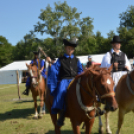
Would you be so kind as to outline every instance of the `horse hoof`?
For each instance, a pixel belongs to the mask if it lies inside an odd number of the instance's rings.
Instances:
[[[106,133],[108,134],[112,134],[112,131],[110,130],[106,130]]]
[[[112,132],[107,132],[107,134],[112,134]]]
[[[103,128],[102,126],[99,130],[99,134],[103,134]]]
[[[38,118],[38,116],[35,116],[32,118],[37,120]]]
[[[44,111],[41,113],[44,115],[47,113]]]
[[[37,117],[40,119],[44,116],[41,114]]]

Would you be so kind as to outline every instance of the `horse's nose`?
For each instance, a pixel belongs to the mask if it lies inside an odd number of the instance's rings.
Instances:
[[[115,111],[117,108],[118,107],[113,107],[112,105],[111,110],[111,111]]]

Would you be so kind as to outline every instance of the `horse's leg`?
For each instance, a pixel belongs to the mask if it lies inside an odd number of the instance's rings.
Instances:
[[[125,113],[125,111],[123,109],[119,108],[118,119],[118,128],[116,134],[120,134],[121,126],[122,126]]]
[[[109,115],[109,112],[106,112],[105,116],[106,120],[106,133],[108,134],[112,134],[112,132],[109,125],[109,117],[108,119]]]
[[[38,118],[37,105],[37,97],[33,95],[34,105],[35,110],[35,114],[33,118],[35,119],[39,119]]]
[[[91,134],[92,126],[93,128],[94,119],[93,119],[91,120],[90,120],[86,122],[85,121],[86,129],[86,133],[84,134]]]
[[[99,118],[99,134],[102,134],[103,132],[103,126],[101,118],[101,116],[97,117]]]
[[[72,125],[74,134],[81,134],[80,129],[80,125],[79,127],[80,123],[79,125],[76,121],[73,121],[71,120]]]
[[[44,103],[42,112],[43,116],[46,112],[45,107],[45,103]]]
[[[61,134],[60,129],[61,128],[57,126],[57,114],[50,114],[51,118],[55,128],[55,133],[57,134]]]
[[[39,118],[42,118],[43,114],[42,115],[43,111],[44,99],[44,95],[45,94],[41,93],[40,98],[40,107]]]

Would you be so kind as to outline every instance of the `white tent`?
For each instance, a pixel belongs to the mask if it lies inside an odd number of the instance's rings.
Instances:
[[[22,79],[22,72],[25,70],[27,70],[27,68],[25,64],[26,63],[28,63],[29,65],[30,61],[31,60],[26,60],[28,61],[16,61],[1,68],[0,71],[0,84],[17,84],[17,76],[16,71],[20,72],[19,73],[19,83],[21,83]]]
[[[100,63],[101,64],[103,57],[105,54],[95,54],[93,55],[89,55],[91,56],[93,61],[97,63]],[[88,55],[84,56],[76,56],[80,59],[81,63],[86,64],[88,61]]]
[[[1,68],[0,71],[0,84],[17,84],[17,78],[16,71],[20,72],[19,73],[19,83],[23,82],[22,81],[22,72],[25,70],[27,70],[27,68],[25,64],[25,63],[29,64],[30,62],[30,60],[25,60],[27,61],[16,61]],[[94,55],[89,55],[92,56],[92,59],[94,62],[101,63],[102,59],[104,55],[104,54],[97,55],[98,54]],[[81,62],[81,63],[86,64],[88,60],[88,55],[86,56],[77,56]],[[49,64],[45,65],[48,66],[48,65]]]

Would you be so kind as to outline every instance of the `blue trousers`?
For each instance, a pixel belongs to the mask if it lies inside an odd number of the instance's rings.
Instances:
[[[51,108],[51,112],[52,114],[56,114],[61,110],[63,109],[66,110],[66,105],[65,101],[67,90],[67,89],[69,85],[72,80],[73,79],[62,79],[58,84],[56,91],[56,93],[54,97],[53,104]]]

